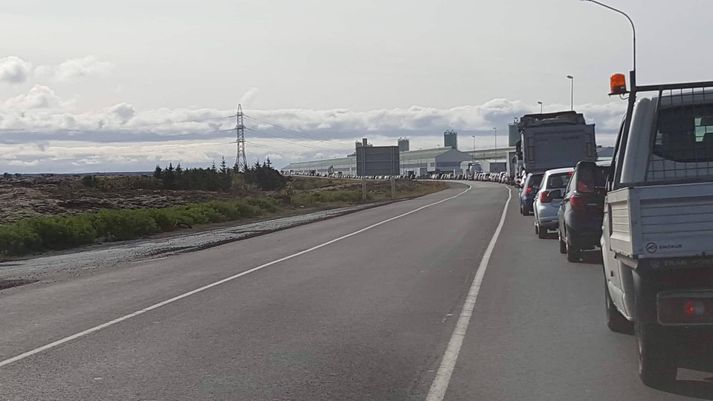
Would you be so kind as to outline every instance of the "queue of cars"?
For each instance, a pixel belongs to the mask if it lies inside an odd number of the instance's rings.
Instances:
[[[709,338],[713,338],[713,82],[700,82],[626,87],[623,74],[614,74],[610,93],[628,98],[627,112],[620,127],[612,160],[605,163],[581,159],[572,166],[542,169],[531,168],[520,182],[519,207],[522,215],[534,215],[534,231],[542,239],[551,231],[557,232],[560,252],[571,262],[580,262],[584,250],[600,249],[602,257],[603,291],[607,326],[613,331],[635,335],[640,377],[645,384],[659,388],[675,384],[678,366],[706,363],[711,371]],[[543,124],[532,122],[544,132]],[[631,79],[635,83],[635,72],[631,72]],[[545,152],[532,152],[540,157]]]

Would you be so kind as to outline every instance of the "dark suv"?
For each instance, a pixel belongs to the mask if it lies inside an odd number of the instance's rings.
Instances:
[[[604,189],[608,167],[594,162],[580,161],[577,165],[566,189],[558,215],[559,223],[559,238],[560,252],[567,255],[568,262],[578,262],[581,257],[581,251],[585,249],[593,249],[600,244],[600,239],[602,232],[603,208],[605,193]]]
[[[535,196],[536,195],[544,175],[543,173],[529,173],[525,179],[520,194],[520,213],[523,215],[528,215],[533,213],[533,204]]]

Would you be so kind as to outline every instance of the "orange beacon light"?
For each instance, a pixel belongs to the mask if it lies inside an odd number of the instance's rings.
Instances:
[[[616,73],[610,76],[610,95],[620,95],[628,93],[626,83],[626,79],[624,74]]]

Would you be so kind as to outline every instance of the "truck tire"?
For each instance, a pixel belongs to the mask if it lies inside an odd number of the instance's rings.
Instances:
[[[612,301],[606,280],[604,280],[605,294],[605,306],[607,325],[610,330],[614,332],[626,334],[634,334],[634,327],[633,323],[626,319],[618,310]]]
[[[562,254],[566,254],[567,252],[567,248],[566,244],[562,238],[561,239],[561,234],[560,232],[559,239],[559,252]]]
[[[673,342],[669,340],[666,331],[656,324],[648,323],[642,323],[638,321],[635,324],[635,328],[639,361],[639,376],[643,383],[651,387],[658,388],[665,388],[676,382],[677,370],[675,348]]]
[[[547,234],[547,230],[536,224],[536,232],[538,236],[539,239],[545,239]]]

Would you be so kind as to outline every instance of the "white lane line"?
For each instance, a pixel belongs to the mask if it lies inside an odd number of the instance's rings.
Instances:
[[[0,368],[13,363],[56,347],[63,344],[106,328],[153,310],[175,302],[182,299],[244,276],[268,267],[297,257],[364,232],[387,223],[404,217],[428,208],[459,197],[472,189],[468,183],[468,188],[461,192],[453,196],[422,206],[410,211],[373,224],[353,232],[301,251],[272,261],[201,287],[142,309],[88,329],[47,344],[23,353],[5,360],[0,361]]]
[[[436,375],[427,395],[426,401],[442,401],[444,398],[463,343],[476,302],[485,272],[488,266],[490,258],[505,221],[509,204],[512,197],[512,191],[508,188],[508,197],[503,209],[499,223],[485,251],[478,267],[478,269],[465,300],[464,304]]]

